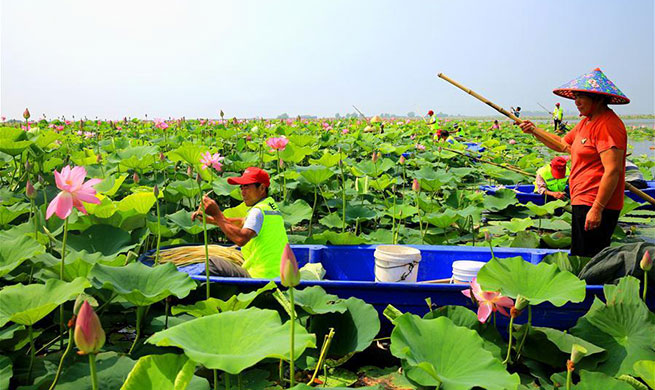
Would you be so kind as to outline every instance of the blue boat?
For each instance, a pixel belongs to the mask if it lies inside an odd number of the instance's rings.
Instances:
[[[534,185],[530,184],[520,184],[516,185],[509,185],[504,187],[484,185],[479,188],[486,193],[492,195],[496,193],[501,188],[505,188],[515,190],[518,201],[522,204],[526,204],[531,202],[537,205],[543,205],[545,202],[545,197],[534,192]],[[655,198],[655,181],[647,181],[647,188],[641,190],[651,197]],[[634,200],[640,203],[646,203],[646,201],[630,191],[626,190],[625,195]],[[655,206],[649,205],[645,205],[639,208],[646,209],[655,210]]]
[[[306,245],[292,245],[300,267],[308,263],[321,263],[326,272],[325,280],[315,281],[302,280],[298,288],[310,286],[321,286],[326,292],[343,298],[356,297],[374,306],[380,315],[383,328],[389,329],[390,322],[383,318],[382,311],[390,304],[404,312],[410,312],[420,315],[427,313],[428,309],[425,299],[430,298],[433,303],[439,306],[454,305],[466,306],[476,311],[470,299],[466,298],[461,292],[468,285],[427,283],[429,281],[451,278],[452,272],[452,263],[457,260],[489,261],[491,257],[490,248],[480,247],[411,245],[421,251],[421,261],[419,266],[417,282],[411,283],[395,283],[375,282],[374,269],[374,251],[378,245],[344,246]],[[565,329],[572,327],[580,317],[588,311],[595,297],[603,297],[601,285],[588,285],[585,301],[578,303],[571,303],[558,307],[545,303],[535,306],[532,311],[534,325]],[[558,251],[546,249],[511,248],[494,248],[494,255],[499,258],[521,256],[524,260],[534,264],[539,263],[545,256]],[[270,280],[221,277],[211,276],[210,281],[226,286],[235,287],[240,290],[251,290],[264,286]],[[187,272],[194,280],[205,281],[205,264],[194,264],[178,268],[182,272]],[[154,255],[153,251],[149,251],[140,260],[146,262],[146,257]],[[519,318],[517,322],[523,322],[525,318]],[[501,323],[506,323],[500,318]]]

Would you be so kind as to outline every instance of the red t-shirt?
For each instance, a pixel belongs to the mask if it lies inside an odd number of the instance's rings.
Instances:
[[[564,137],[564,141],[571,146],[571,159],[572,163],[569,183],[572,205],[586,205],[591,206],[596,198],[604,170],[600,157],[600,153],[614,147],[623,151],[623,168],[625,164],[625,158],[627,146],[627,135],[625,127],[622,121],[611,109],[591,119],[585,117]],[[618,210],[622,209],[623,205],[625,185],[625,169],[622,169],[616,189],[605,206],[607,209]]]

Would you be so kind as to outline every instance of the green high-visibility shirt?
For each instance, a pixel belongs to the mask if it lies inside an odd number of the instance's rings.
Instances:
[[[553,112],[553,119],[556,119],[561,121],[563,117],[563,110],[562,108],[558,108],[556,107]]]
[[[545,182],[546,182],[546,186],[549,191],[560,192],[564,192],[568,183],[568,179],[570,174],[570,170],[567,166],[566,170],[565,177],[561,179],[555,179],[552,174],[551,170],[550,165],[545,165],[537,170],[537,175],[542,177]],[[538,192],[538,186],[536,180],[534,184],[535,185],[534,192]]]
[[[253,278],[272,278],[279,277],[281,257],[284,247],[288,243],[288,239],[282,215],[278,207],[275,202],[270,196],[252,206],[261,210],[264,216],[262,227],[257,235],[249,240],[241,249],[244,259],[243,266]]]

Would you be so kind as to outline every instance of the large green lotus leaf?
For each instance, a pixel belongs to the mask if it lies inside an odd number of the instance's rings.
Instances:
[[[338,164],[342,157],[338,153],[336,154],[330,154],[330,153],[326,151],[321,157],[320,159],[309,159],[310,164],[318,164],[328,168],[332,167]]]
[[[371,160],[367,160],[360,162],[354,166],[350,167],[354,175],[359,177],[365,175],[374,178],[385,172],[390,169],[396,166],[396,163],[389,159],[383,159],[374,164]]]
[[[517,256],[508,258],[494,258],[482,267],[478,274],[477,279],[480,285],[484,290],[499,291],[505,295],[515,299],[519,294],[529,300],[530,304],[537,305],[547,301],[559,307],[568,302],[580,302],[584,300],[586,292],[586,283],[569,272],[560,270],[556,265],[541,263],[534,265]]]
[[[137,244],[132,242],[132,238],[129,233],[124,230],[114,226],[103,224],[98,225],[94,225],[78,235],[69,234],[68,239],[68,244],[72,248],[78,251],[86,250],[88,253],[99,252],[106,256],[113,256],[126,251],[135,247]]]
[[[335,212],[330,214],[329,214],[319,219],[319,223],[324,226],[331,229],[341,228],[343,226],[343,222],[340,216],[340,213]]]
[[[403,204],[398,204],[394,207],[393,205],[385,210],[385,214],[398,220],[404,219],[413,216],[417,214],[417,208],[415,204],[414,205],[407,203],[401,203]],[[430,218],[435,218],[435,214],[431,214],[424,217],[425,219]],[[362,219],[359,220],[362,221]]]
[[[339,358],[366,349],[373,341],[380,329],[380,322],[377,312],[373,306],[356,297],[351,297],[344,301],[348,311],[341,313],[338,312],[328,313],[313,317],[310,323],[310,332],[315,333],[318,339],[322,340],[329,332],[329,328],[334,328],[335,332],[330,348],[328,356]]]
[[[43,149],[49,146],[56,141],[63,139],[62,135],[59,134],[53,131],[42,131],[39,135],[34,141],[36,146]]]
[[[499,189],[495,194],[491,195],[487,195],[484,197],[483,204],[485,208],[490,211],[501,211],[509,206],[517,203],[516,194],[513,190],[507,189]]]
[[[149,355],[141,357],[133,368],[120,390],[189,390],[193,389],[197,390],[204,389],[209,390],[209,383],[204,379],[198,377],[194,377],[194,372],[196,363],[188,359],[185,355],[169,354],[161,355]]]
[[[142,145],[138,146],[133,146],[116,151],[121,160],[121,164],[131,169],[142,169],[152,165],[154,162],[154,158],[158,151],[158,147],[151,145]],[[146,165],[142,164],[140,160],[146,163]]]
[[[181,209],[175,213],[168,215],[167,218],[186,232],[193,235],[199,234],[203,232],[202,220],[198,221],[199,220],[193,221],[191,219],[191,212]],[[207,231],[212,230],[218,227],[214,225],[207,224]]]
[[[0,127],[0,140],[20,140],[26,138],[26,132],[20,128],[14,127]]]
[[[580,381],[572,386],[572,390],[634,390],[630,384],[612,377],[600,372],[592,372],[584,370],[580,370]]]
[[[491,221],[490,224],[500,226],[506,229],[512,233],[516,233],[524,231],[535,224],[531,218],[513,218],[509,221]]]
[[[0,277],[5,275],[13,270],[25,261],[45,252],[44,246],[40,244],[33,238],[26,235],[16,236],[12,234],[0,234],[0,240],[2,243],[0,246]]]
[[[202,153],[209,151],[208,148],[200,145],[196,145],[188,143],[187,143],[170,152],[166,154],[168,158],[173,161],[183,161],[190,165],[195,165],[199,163],[202,157]]]
[[[301,199],[297,199],[296,201],[291,204],[287,203],[280,204],[279,207],[284,219],[285,224],[292,226],[297,224],[305,220],[309,220],[312,215],[312,209],[307,202]]]
[[[571,334],[550,328],[534,327],[530,327],[528,336],[522,350],[522,355],[526,357],[545,364],[557,367],[570,356],[574,343],[587,348],[588,353],[585,357],[584,363],[588,362],[587,356],[594,356],[588,359],[602,359],[605,355],[597,355],[605,351],[604,349],[599,347]],[[527,327],[523,326],[514,332],[516,340],[523,340]]]
[[[331,243],[333,245],[359,245],[365,243],[366,241],[363,237],[358,236],[351,232],[338,233],[333,231],[325,231],[319,234],[315,234],[311,237],[315,240],[319,242],[323,242],[323,241]]]
[[[517,233],[516,237],[513,239],[509,246],[511,247],[524,248],[538,248],[540,243],[540,236],[536,232],[528,231],[522,231]]]
[[[127,211],[134,210],[140,214],[144,214],[148,213],[155,203],[156,199],[153,192],[136,192],[138,193],[131,194],[122,199],[118,204],[118,209],[121,211]]]
[[[570,248],[572,240],[571,234],[564,232],[558,231],[551,234],[542,235],[541,239],[545,242],[548,247],[556,249],[563,249]]]
[[[356,220],[363,221],[372,219],[377,217],[378,213],[370,207],[358,205],[356,206],[350,206],[346,208],[346,222],[355,222]]]
[[[197,197],[200,192],[200,189],[196,181],[191,179],[181,181],[175,181],[171,183],[166,187],[166,191],[175,191],[187,198],[193,198]]]
[[[67,281],[71,281],[79,277],[87,277],[94,264],[99,263],[112,266],[121,266],[125,264],[126,255],[112,256],[104,256],[98,252],[89,253],[84,250],[79,252],[71,249],[67,251],[65,261],[64,276],[63,280]],[[33,259],[45,265],[42,269],[35,273],[35,277],[45,281],[51,278],[60,278],[60,259],[48,254],[46,254]]]
[[[639,376],[651,389],[655,389],[655,361],[651,360],[640,360],[635,363],[633,368],[637,376]]]
[[[480,323],[475,312],[462,306],[442,306],[435,310],[431,310],[422,318],[427,319],[432,319],[444,316],[450,319],[455,325],[465,327],[474,330],[483,338],[484,344],[484,348],[493,354],[497,359],[503,359],[506,354],[507,345],[500,334],[497,329],[489,324],[484,324]]]
[[[440,389],[449,390],[467,390],[477,386],[490,390],[496,390],[517,389],[520,381],[517,374],[510,375],[500,361],[483,347],[483,340],[475,331],[462,327],[456,326],[449,318],[441,317],[435,319],[425,320],[417,316],[407,313],[395,319],[395,327],[391,335],[391,351],[393,355],[403,360],[412,367],[418,367],[433,378],[432,382],[420,384],[430,386],[441,385]]]
[[[13,364],[11,359],[5,356],[0,356],[0,390],[9,390],[9,383],[11,378],[13,374]]]
[[[588,312],[577,321],[576,326],[570,330],[572,334],[605,349],[609,358],[597,366],[596,370],[612,376],[617,376],[622,374],[635,375],[634,364],[640,360],[655,360],[655,318],[640,298],[639,289],[639,281],[633,277],[623,277],[617,285],[604,285],[605,303],[597,298]]]
[[[0,226],[5,226],[12,222],[13,220],[22,215],[30,212],[30,205],[26,203],[18,203],[13,205],[9,206],[0,205]]]
[[[33,144],[33,141],[23,140],[25,141],[15,141],[7,139],[0,138],[0,151],[14,157],[19,155]]]
[[[122,174],[117,177],[111,175],[106,178],[101,182],[94,187],[98,193],[101,193],[107,196],[113,196],[120,188],[125,179],[127,178],[128,174]]]
[[[188,295],[190,291],[196,288],[196,284],[186,273],[178,272],[176,267],[172,263],[168,263],[154,267],[149,267],[141,263],[132,263],[122,267],[107,266],[100,264],[95,264],[88,276],[95,288],[109,288],[117,293],[129,302],[137,306],[145,306],[159,301],[171,295],[182,298]]]
[[[90,283],[84,278],[78,278],[69,283],[54,279],[49,280],[44,284],[35,284],[25,285],[19,284],[3,288],[0,292],[0,327],[10,321],[24,325],[33,325],[47,315],[59,305],[69,300],[76,298],[85,288],[90,287]]]
[[[300,307],[310,314],[315,315],[329,313],[344,313],[348,308],[346,302],[335,295],[327,294],[323,288],[319,286],[312,286],[297,291],[294,295],[295,301],[295,305]]]
[[[621,208],[620,216],[622,216],[626,215],[630,213],[637,208],[643,205],[640,203],[634,200],[627,196],[624,196],[624,204],[622,210]]]
[[[280,157],[283,161],[287,162],[296,163],[300,163],[307,155],[311,155],[314,151],[314,148],[307,146],[302,147],[289,143],[284,150],[280,152]]]
[[[446,209],[442,212],[438,213],[434,213],[428,214],[425,218],[429,223],[439,228],[445,229],[449,227],[458,220],[460,216],[456,210],[450,209]]]
[[[444,185],[448,185],[453,183],[455,179],[451,174],[442,170],[437,171],[431,167],[425,165],[419,170],[414,172],[413,176],[421,181],[421,185],[426,184],[431,184],[432,189],[435,190],[439,188]]]
[[[98,390],[113,390],[120,389],[129,373],[135,365],[135,361],[126,356],[120,356],[113,352],[98,354],[96,358],[96,366],[98,378]],[[84,360],[65,368],[58,382],[56,390],[92,390],[91,380],[88,359]],[[47,382],[49,386],[52,380]]]
[[[99,204],[86,204],[85,207],[89,215],[93,215],[99,218],[103,218],[104,219],[109,218],[115,214],[118,209],[113,201],[108,197],[98,193],[97,197],[102,202]]]
[[[150,337],[146,342],[160,346],[173,346],[181,348],[189,358],[211,369],[217,369],[232,374],[237,374],[267,358],[288,359],[290,349],[289,336],[290,322],[282,324],[279,314],[275,311],[250,308],[245,310],[226,312],[195,319],[157,333]],[[295,356],[300,356],[306,348],[315,348],[315,337],[307,332],[303,327],[297,324],[295,328]]]
[[[542,259],[542,262],[549,264],[556,264],[561,270],[565,270],[574,274],[577,276],[584,267],[591,259],[590,257],[574,256],[570,256],[567,252],[562,251],[558,252],[552,253]]]
[[[300,171],[301,176],[307,180],[310,184],[318,185],[326,181],[331,178],[335,174],[330,169],[322,166],[311,166],[306,169]]]
[[[302,134],[298,134],[296,135],[291,135],[289,136],[289,140],[295,144],[302,147],[307,145],[316,143],[317,139],[314,135]]]
[[[551,201],[543,205],[537,205],[532,202],[528,202],[525,206],[536,216],[541,217],[554,214],[555,210],[562,207],[566,206],[567,202],[560,200],[554,200],[556,201]]]
[[[180,305],[174,306],[171,310],[171,314],[176,315],[182,313],[186,313],[196,317],[200,317],[219,313],[220,312],[241,310],[246,308],[260,295],[265,292],[276,288],[275,282],[271,281],[264,286],[254,291],[247,293],[242,293],[232,296],[226,301],[215,298],[211,298],[201,301],[199,301],[192,305]]]

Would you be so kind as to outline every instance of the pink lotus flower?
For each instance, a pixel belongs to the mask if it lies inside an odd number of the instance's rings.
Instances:
[[[64,130],[64,126],[63,125],[59,125],[55,127],[55,130],[58,132],[60,132]]]
[[[502,314],[509,317],[509,315],[505,308],[512,308],[514,304],[512,299],[504,296],[498,292],[482,291],[480,286],[477,282],[477,278],[474,278],[469,289],[462,290],[462,294],[470,298],[472,293],[479,306],[477,312],[478,320],[482,323],[486,322],[492,312],[498,311]]]
[[[266,144],[274,150],[278,150],[281,151],[285,150],[287,144],[288,144],[289,140],[285,137],[278,137],[276,138],[275,137],[267,139]]]
[[[65,124],[68,125],[70,125],[72,122],[68,120],[65,120]]]
[[[95,133],[93,132],[84,132],[84,136],[86,139],[93,138],[95,135]]]
[[[287,243],[284,248],[281,258],[280,269],[280,277],[282,285],[286,287],[294,287],[298,285],[300,281],[300,275],[296,258],[289,244]]]
[[[218,153],[213,154],[213,155],[208,152],[203,153],[200,161],[202,164],[202,170],[206,169],[211,166],[218,171],[221,171],[222,167],[221,161],[225,158]]]
[[[507,142],[511,145],[515,145],[516,144],[516,140],[512,139],[511,139]]]
[[[78,354],[82,355],[96,353],[101,349],[105,342],[106,338],[105,333],[100,322],[99,318],[91,306],[88,301],[84,301],[77,315],[75,324],[74,337],[75,343],[79,350]]]
[[[416,148],[419,150],[424,150],[427,148],[424,145],[420,144],[416,144]]]
[[[117,125],[116,130],[121,131],[122,129],[122,127],[120,126],[118,126]]]
[[[67,166],[62,169],[61,173],[54,171],[55,180],[57,187],[62,191],[49,203],[46,213],[46,219],[49,219],[54,212],[60,219],[64,219],[68,217],[74,207],[86,215],[87,213],[82,202],[99,204],[100,200],[96,196],[96,191],[93,187],[102,181],[99,179],[91,179],[86,182],[84,182],[87,173],[84,167],[73,167]]]
[[[343,130],[342,128],[342,133],[343,135],[348,134],[349,130],[348,128],[344,128]]]
[[[1,120],[3,123],[6,119],[6,117],[4,116],[3,117],[2,115]]]
[[[164,120],[157,118],[153,121],[155,122],[155,127],[161,130],[164,130],[168,128],[170,126]]]

